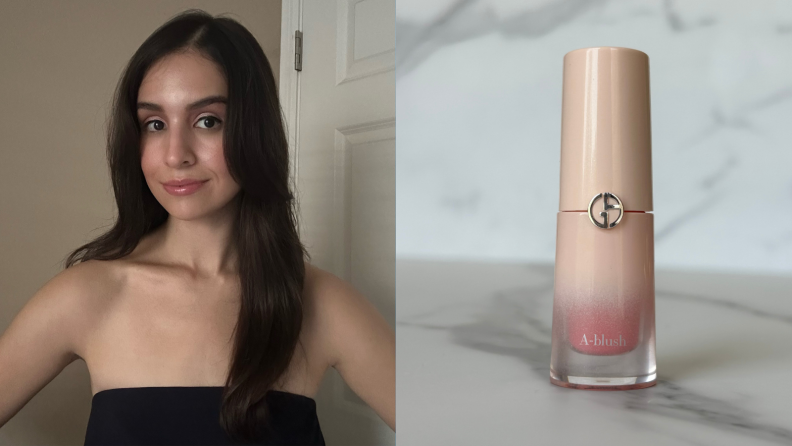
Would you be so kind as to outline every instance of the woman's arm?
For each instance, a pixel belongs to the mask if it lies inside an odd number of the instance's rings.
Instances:
[[[307,264],[306,284],[316,311],[319,328],[330,366],[334,367],[354,392],[362,399],[395,431],[395,335],[393,329],[371,303],[348,283],[327,272]]]
[[[0,428],[10,419],[69,364],[80,357],[76,353],[77,331],[85,326],[85,303],[88,297],[87,282],[81,279],[83,266],[77,265],[57,274],[34,294],[15,317],[0,338]]]

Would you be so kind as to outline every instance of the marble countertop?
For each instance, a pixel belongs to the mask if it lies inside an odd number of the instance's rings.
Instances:
[[[755,445],[792,444],[792,277],[727,274],[656,270],[656,317],[658,385],[647,389],[613,392],[584,391],[557,387],[549,383],[553,274],[553,265],[440,262],[397,259],[397,399],[398,443],[406,445],[636,445]]]

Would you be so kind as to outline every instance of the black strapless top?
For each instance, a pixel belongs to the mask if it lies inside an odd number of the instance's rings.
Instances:
[[[205,387],[145,387],[108,389],[97,392],[92,399],[92,405],[85,437],[85,445],[229,445],[242,444],[231,439],[222,428],[219,421],[223,387],[209,386]],[[266,445],[325,445],[317,416],[315,399],[293,393],[271,390],[266,397],[272,429],[266,431],[255,444]]]

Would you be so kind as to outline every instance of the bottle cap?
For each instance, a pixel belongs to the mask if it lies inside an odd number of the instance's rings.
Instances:
[[[574,50],[564,56],[563,75],[560,192],[560,211],[586,211],[597,194],[611,193],[620,199],[623,211],[653,211],[652,190],[649,61],[647,55],[639,50],[617,47],[595,47]]]

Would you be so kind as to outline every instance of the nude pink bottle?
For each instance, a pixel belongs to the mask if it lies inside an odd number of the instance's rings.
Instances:
[[[557,226],[550,377],[553,384],[570,388],[605,390],[637,389],[654,385],[656,380],[655,335],[654,243],[652,185],[649,72],[649,56],[638,50],[615,47],[597,47],[574,50],[564,56],[563,75],[560,198]]]

